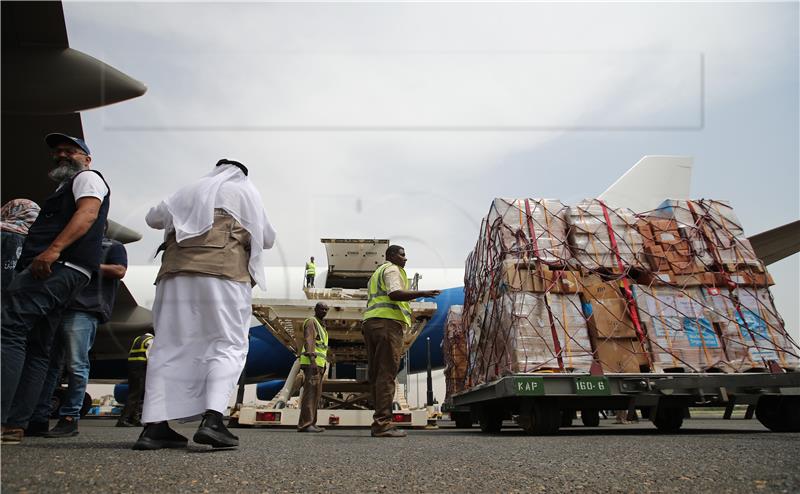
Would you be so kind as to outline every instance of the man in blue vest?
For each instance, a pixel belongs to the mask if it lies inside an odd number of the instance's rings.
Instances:
[[[378,267],[369,281],[367,308],[363,315],[362,331],[366,346],[368,363],[368,377],[375,410],[371,430],[372,437],[405,437],[406,433],[397,429],[392,425],[392,407],[395,391],[395,381],[402,355],[404,332],[412,323],[409,301],[422,297],[436,297],[441,290],[429,290],[423,291],[409,290],[409,283],[404,268],[407,261],[403,247],[391,244],[386,251],[385,255],[387,262]]]
[[[326,328],[322,322],[330,308],[323,302],[318,302],[315,306],[315,317],[307,319],[304,323],[304,342],[300,356],[300,364],[304,374],[303,392],[300,409],[301,411],[297,428],[298,432],[324,432],[325,428],[316,427],[318,403],[321,397],[322,383],[327,363],[328,345],[328,336]]]
[[[60,185],[46,200],[37,219],[30,228],[15,273],[2,299],[2,329],[0,343],[0,354],[2,370],[0,394],[3,444],[13,444],[21,441],[25,424],[7,423],[12,402],[16,403],[30,415],[38,400],[48,367],[52,342],[64,311],[91,279],[91,274],[99,268],[103,234],[109,207],[110,189],[100,173],[90,169],[91,158],[89,148],[82,139],[57,133],[47,135],[44,140],[50,148],[56,166],[47,175]]]

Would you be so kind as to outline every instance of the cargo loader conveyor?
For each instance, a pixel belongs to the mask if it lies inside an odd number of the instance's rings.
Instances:
[[[483,432],[499,432],[504,420],[513,420],[529,434],[543,435],[556,433],[564,421],[570,421],[575,411],[580,410],[585,425],[597,425],[600,410],[641,410],[661,432],[677,432],[681,426],[688,407],[727,407],[730,411],[734,405],[748,405],[748,417],[754,412],[757,419],[770,430],[776,432],[800,432],[800,372],[782,372],[776,369],[774,373],[721,374],[717,373],[633,374],[519,374],[507,376],[453,395],[449,413],[457,422],[470,424],[477,420]]]

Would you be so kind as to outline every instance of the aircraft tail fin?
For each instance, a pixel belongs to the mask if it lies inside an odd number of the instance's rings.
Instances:
[[[690,194],[691,177],[693,162],[693,158],[688,156],[645,156],[611,185],[600,197],[612,207],[626,207],[638,212],[642,212],[654,209],[666,199],[688,199]]]

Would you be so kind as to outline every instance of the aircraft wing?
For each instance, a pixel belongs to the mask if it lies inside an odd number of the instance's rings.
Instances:
[[[140,82],[96,59],[69,47],[63,11],[61,2],[5,1],[1,4],[2,36],[2,120],[1,124],[3,145],[0,151],[2,162],[2,203],[14,198],[28,198],[39,203],[53,191],[54,184],[46,175],[53,163],[43,139],[49,132],[62,132],[82,138],[83,133],[79,111],[111,104],[141,95],[147,88]],[[98,163],[98,168],[102,169],[103,163]]]
[[[748,237],[757,256],[766,264],[771,264],[796,253],[800,250],[800,220]]]

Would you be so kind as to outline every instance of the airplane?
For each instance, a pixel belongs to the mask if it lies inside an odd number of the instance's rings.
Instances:
[[[147,89],[144,84],[99,60],[69,47],[61,1],[43,2],[2,2],[2,141],[7,144],[2,147],[2,202],[18,196],[40,201],[50,193],[52,186],[46,174],[50,160],[41,137],[56,130],[83,138],[80,111],[120,102],[143,95]],[[117,383],[126,379],[127,352],[134,337],[152,329],[152,317],[146,307],[152,305],[156,266],[130,266],[120,289],[112,320],[99,328],[92,354],[91,379],[95,382]],[[655,208],[665,198],[688,198],[692,164],[689,157],[645,156],[600,196],[613,206],[623,206],[642,211]],[[408,372],[419,372],[427,368],[427,338],[431,343],[431,363],[433,368],[443,367],[441,347],[445,317],[450,306],[463,303],[463,267],[413,269],[409,269],[422,275],[422,288],[446,288],[436,299],[438,310],[409,352]],[[255,323],[250,331],[250,350],[245,368],[244,383],[254,383],[286,377],[295,357],[262,326]],[[769,264],[800,251],[800,220],[750,238],[757,253]],[[254,297],[285,298],[303,298],[300,283],[303,267],[267,267],[269,295],[255,291]],[[110,220],[109,236],[125,243],[141,240],[141,234]],[[322,272],[318,280],[324,284],[325,278]],[[22,163],[26,166],[14,166],[9,163]]]

